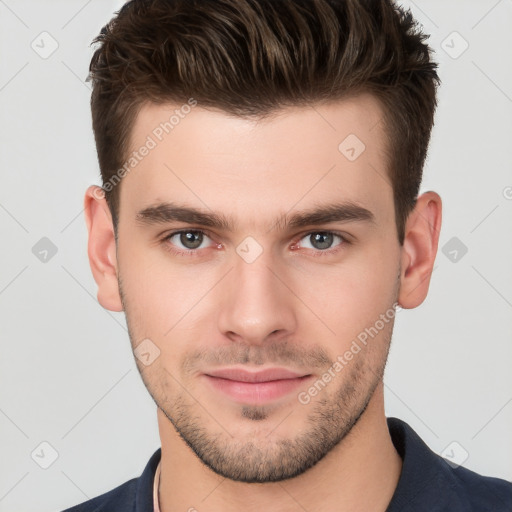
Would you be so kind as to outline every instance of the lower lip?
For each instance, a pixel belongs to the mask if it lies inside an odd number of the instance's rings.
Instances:
[[[294,390],[306,380],[312,376],[310,375],[298,378],[277,380],[264,382],[252,383],[230,380],[222,378],[205,375],[206,379],[214,389],[222,392],[237,401],[245,403],[261,403],[277,399],[290,393]]]

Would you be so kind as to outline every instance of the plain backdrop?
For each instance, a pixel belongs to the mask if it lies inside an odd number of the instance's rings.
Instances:
[[[102,0],[0,0],[0,224],[1,228],[0,319],[1,346],[0,367],[0,512],[57,511],[98,495],[140,474],[159,443],[155,406],[143,384],[132,355],[123,314],[110,313],[99,306],[86,252],[86,230],[81,203],[87,185],[100,182],[89,111],[90,85],[85,81],[92,52],[91,41],[123,2]],[[406,420],[435,452],[457,459],[471,470],[512,480],[512,342],[512,30],[512,0],[480,0],[476,1],[419,0],[406,2],[429,35],[443,81],[422,190],[437,190],[444,202],[443,228],[429,295],[419,309],[399,311],[385,381],[386,414]]]

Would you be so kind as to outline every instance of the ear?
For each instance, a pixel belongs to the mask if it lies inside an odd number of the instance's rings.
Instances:
[[[116,244],[112,218],[105,197],[103,189],[97,186],[90,186],[85,193],[84,204],[85,217],[88,231],[88,256],[94,279],[98,286],[97,299],[103,307],[111,311],[122,311],[123,308],[119,291],[117,272]]]
[[[437,193],[429,191],[418,197],[415,207],[410,214],[406,223],[404,243],[401,250],[401,285],[398,300],[401,307],[409,309],[419,306],[426,298],[437,250],[442,216],[442,202],[440,197]]]

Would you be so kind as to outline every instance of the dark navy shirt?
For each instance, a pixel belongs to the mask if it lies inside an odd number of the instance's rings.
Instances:
[[[482,476],[461,466],[454,467],[430,449],[408,424],[396,418],[387,418],[388,426],[393,443],[404,462],[398,484],[386,512],[512,512],[512,483],[502,479]],[[64,512],[153,512],[153,485],[156,469],[161,457],[160,447],[151,457],[141,476],[130,480],[108,492],[81,504],[65,510]]]

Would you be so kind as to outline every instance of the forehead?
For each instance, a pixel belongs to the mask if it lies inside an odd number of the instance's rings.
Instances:
[[[199,105],[145,105],[140,111],[131,133],[130,150],[139,154],[136,163],[123,179],[121,198],[121,212],[139,210],[158,201],[173,201],[215,211],[222,211],[234,216],[243,215],[253,223],[267,215],[274,217],[276,213],[304,208],[321,203],[347,200],[372,209],[376,215],[388,215],[393,201],[385,154],[386,140],[382,120],[383,112],[377,99],[368,94],[346,100],[303,107],[289,107],[261,120],[234,117],[222,112],[203,108]]]

